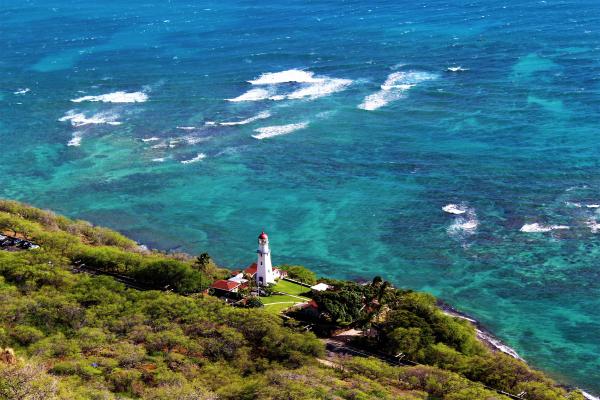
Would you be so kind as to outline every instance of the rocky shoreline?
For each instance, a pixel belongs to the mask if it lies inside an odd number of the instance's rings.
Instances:
[[[478,321],[469,315],[462,312],[448,304],[438,299],[437,305],[444,313],[451,316],[469,321],[469,322],[475,326],[477,338],[489,348],[494,351],[499,351],[521,361],[526,362],[516,351],[509,346],[505,344],[491,332],[487,329]],[[600,398],[588,393],[582,389],[578,388],[587,400],[600,400]],[[571,386],[569,389],[573,389]]]

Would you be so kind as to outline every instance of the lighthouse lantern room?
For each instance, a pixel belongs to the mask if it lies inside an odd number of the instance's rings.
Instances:
[[[256,280],[259,285],[265,286],[272,283],[275,283],[274,273],[271,261],[271,256],[269,244],[268,235],[263,231],[258,237],[258,248],[257,253],[258,257],[257,262],[257,267]]]

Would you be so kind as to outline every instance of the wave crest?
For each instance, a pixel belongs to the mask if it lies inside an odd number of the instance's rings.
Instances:
[[[291,124],[285,125],[264,127],[255,129],[258,135],[252,135],[253,138],[260,140],[277,136],[288,134],[297,130],[303,129],[308,126],[308,122],[303,122],[301,123]]]
[[[78,113],[72,110],[57,120],[63,122],[70,121],[73,127],[80,127],[85,125],[98,124],[106,124],[115,126],[117,125],[121,125],[121,122],[117,121],[119,115],[112,113],[99,113],[95,114],[90,117],[86,117],[85,113]]]
[[[198,153],[195,157],[191,158],[191,159],[179,161],[182,163],[180,164],[189,164],[197,162],[202,160],[206,158],[206,154],[202,153]]]
[[[538,223],[532,223],[530,224],[524,224],[520,229],[521,232],[530,233],[541,233],[548,232],[556,230],[566,230],[571,228],[565,225],[545,225]]]
[[[148,99],[148,95],[143,92],[130,92],[118,91],[116,92],[94,96],[84,96],[76,99],[72,99],[71,101],[77,103],[89,101],[90,102],[120,103],[133,103],[146,102]]]
[[[421,71],[400,71],[389,74],[384,83],[380,86],[381,90],[365,97],[362,103],[358,105],[358,108],[370,111],[375,110],[401,98],[405,97],[405,92],[414,86],[421,82],[436,79],[437,75]]]

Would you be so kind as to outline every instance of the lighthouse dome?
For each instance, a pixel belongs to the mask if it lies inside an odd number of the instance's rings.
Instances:
[[[268,239],[268,235],[263,231],[258,237],[258,238],[263,240]]]

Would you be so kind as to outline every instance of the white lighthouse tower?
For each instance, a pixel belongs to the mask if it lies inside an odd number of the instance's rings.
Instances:
[[[275,283],[275,280],[271,261],[271,257],[268,236],[264,231],[258,236],[258,246],[257,255],[258,253],[256,280],[259,285],[265,286],[271,283]]]

